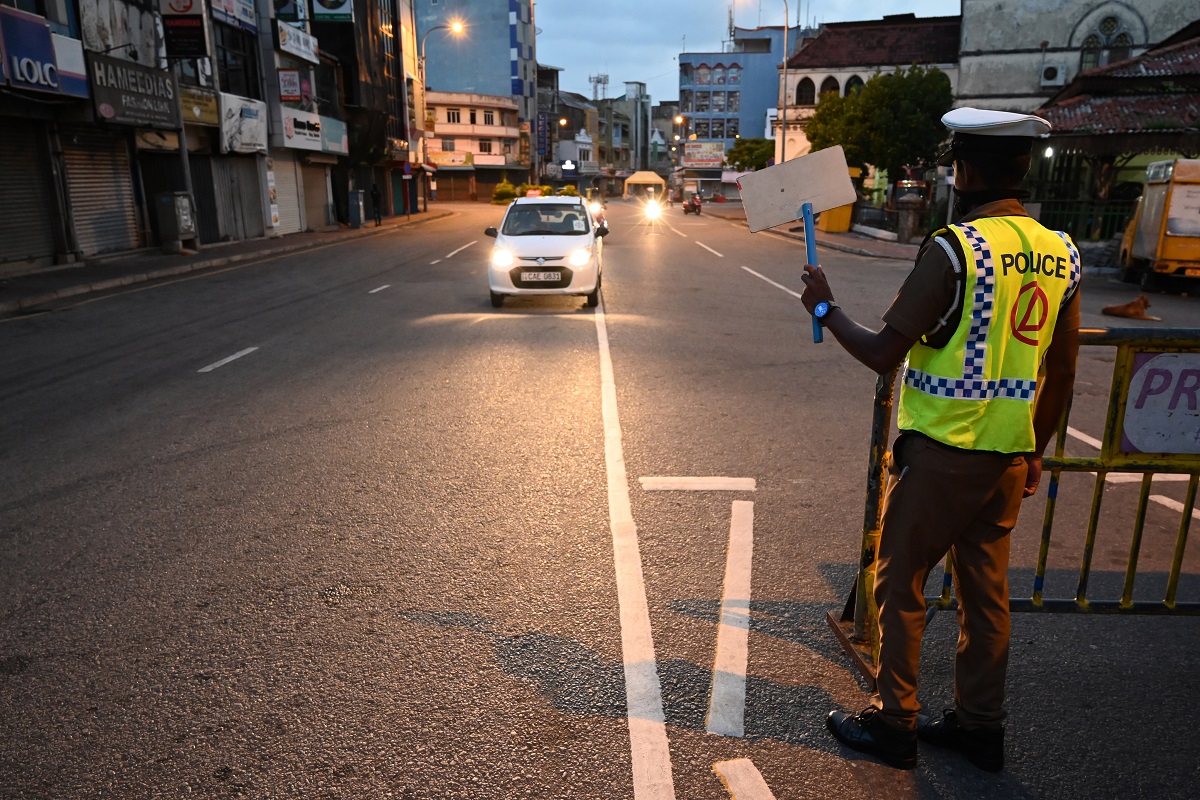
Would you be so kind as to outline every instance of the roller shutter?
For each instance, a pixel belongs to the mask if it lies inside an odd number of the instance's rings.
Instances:
[[[73,223],[77,246],[84,256],[116,251],[133,249],[139,246],[139,232],[137,218],[137,202],[133,184],[127,138],[94,128],[63,126],[61,137]]]
[[[330,193],[328,171],[327,166],[323,164],[301,165],[301,172],[303,184],[305,216],[307,229],[316,230],[322,230],[330,225]]]
[[[276,151],[272,156],[275,180],[276,200],[279,216],[279,222],[275,229],[276,234],[286,234],[300,232],[303,228],[299,194],[300,188],[299,166],[296,162],[294,155],[286,151]]]
[[[0,265],[6,262],[37,262],[52,263],[56,250],[53,224],[55,203],[47,160],[41,140],[44,134],[42,125],[7,116],[1,122],[4,135],[0,135],[0,174],[3,178],[3,189],[0,193]],[[7,271],[1,265],[0,273]]]

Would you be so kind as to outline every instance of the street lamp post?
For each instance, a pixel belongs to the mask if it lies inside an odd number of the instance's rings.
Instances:
[[[450,23],[433,26],[422,36],[419,51],[420,74],[422,89],[426,89],[425,62],[425,43],[431,33],[438,30],[448,30],[457,35],[461,35],[464,30],[464,26],[461,21],[455,20]]]

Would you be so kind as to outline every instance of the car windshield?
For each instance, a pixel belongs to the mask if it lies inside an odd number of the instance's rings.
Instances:
[[[582,236],[588,234],[590,227],[587,212],[578,204],[529,203],[514,205],[505,218],[502,230],[503,235],[519,236],[524,235],[571,235]]]

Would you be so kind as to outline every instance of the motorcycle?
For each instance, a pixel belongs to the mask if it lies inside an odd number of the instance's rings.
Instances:
[[[701,200],[699,194],[693,194],[683,205],[683,210],[685,214],[694,213],[699,216],[701,213]]]

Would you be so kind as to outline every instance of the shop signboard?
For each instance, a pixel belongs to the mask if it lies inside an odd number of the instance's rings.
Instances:
[[[245,30],[252,33],[257,34],[257,21],[255,7],[255,0],[212,0],[212,11],[213,17],[222,22]]]
[[[198,87],[180,86],[180,94],[184,123],[213,126],[220,126],[220,113],[218,96],[216,92]]]
[[[267,153],[267,106],[262,102],[234,95],[220,93],[221,117],[220,136],[222,153]]]
[[[430,160],[435,164],[439,166],[473,166],[474,162],[473,153],[465,151],[453,151],[449,152],[441,151],[435,151],[430,154]]]
[[[174,74],[168,71],[154,69],[132,62],[89,53],[90,77],[94,107],[97,117],[107,123],[153,128],[178,129],[180,125],[178,89]]]
[[[353,22],[353,0],[313,0],[313,20],[321,22]]]
[[[82,46],[78,40],[53,34],[45,18],[6,6],[0,6],[0,61],[3,65],[1,73],[6,83],[15,88],[47,93],[85,98],[89,96]]]
[[[283,102],[301,102],[303,99],[300,71],[296,69],[278,69],[279,87],[279,99]]]
[[[274,0],[275,4],[275,13],[276,19],[291,22],[304,22],[308,20],[307,0]]]
[[[281,107],[284,132],[284,146],[288,148],[315,151],[322,151],[322,118],[316,114],[287,107]]]
[[[319,64],[318,45],[317,38],[286,23],[277,23],[277,38],[280,50],[315,64]]]
[[[697,142],[689,141],[684,144],[683,166],[688,168],[711,169],[721,169],[725,163],[725,144],[721,142]]]
[[[334,118],[321,116],[321,150],[326,153],[338,155],[349,155],[348,130],[345,122]]]
[[[165,50],[168,58],[204,58],[209,56],[207,29],[205,22],[206,11],[205,0],[160,0]]]

